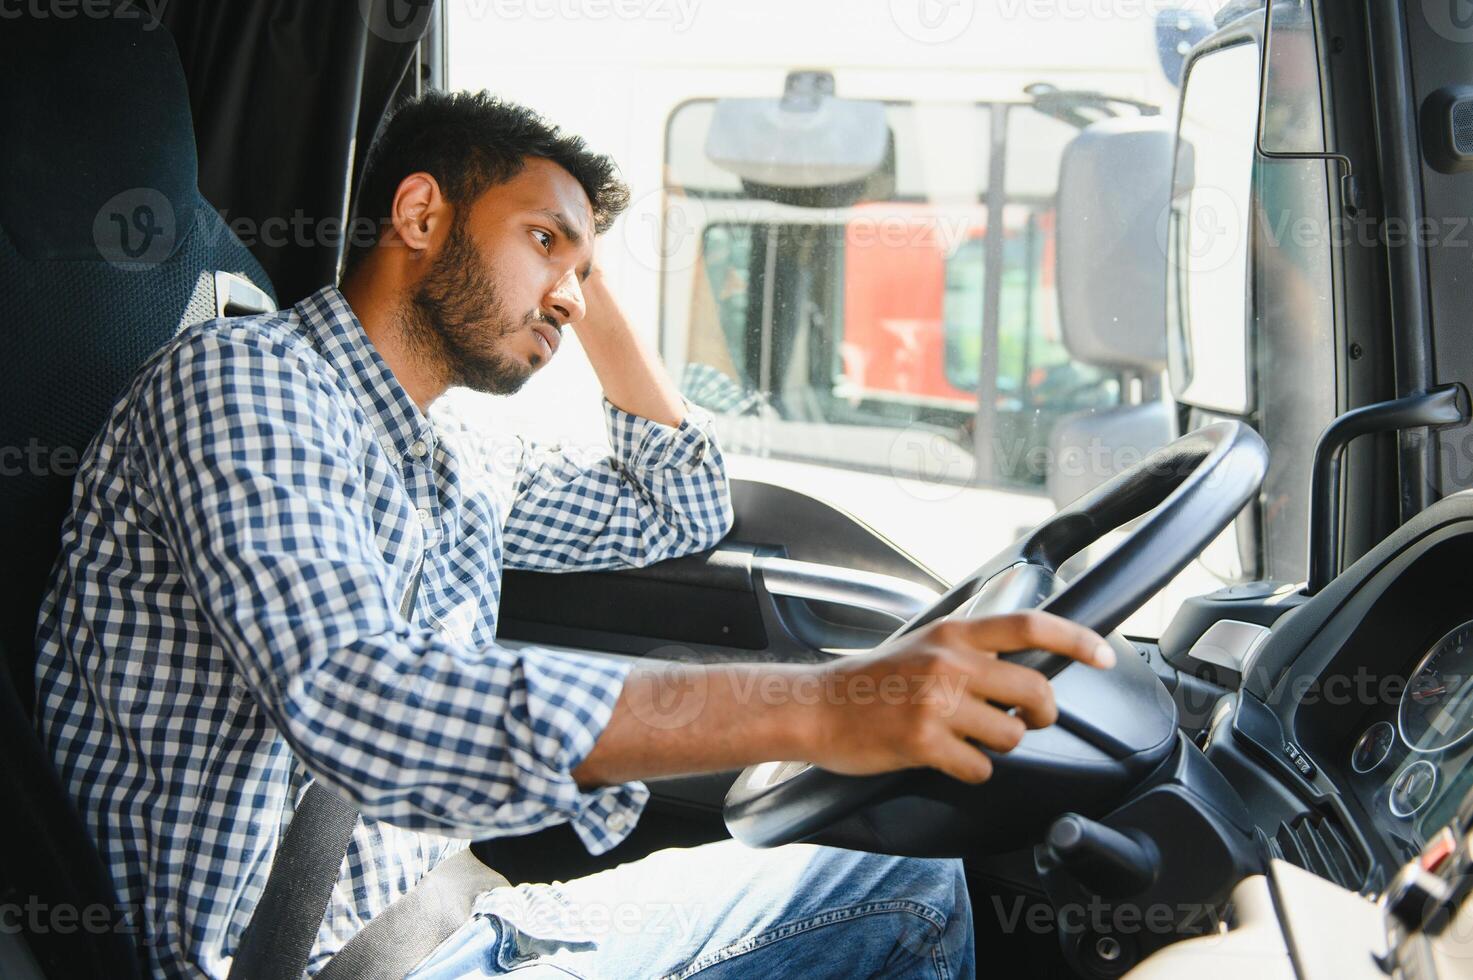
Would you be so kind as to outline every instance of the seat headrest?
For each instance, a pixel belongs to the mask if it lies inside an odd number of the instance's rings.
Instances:
[[[124,5],[110,17],[8,19],[0,33],[0,226],[25,258],[154,264],[170,257],[193,224],[200,203],[194,133],[185,78],[173,40],[166,30],[142,17],[122,16],[132,5]]]

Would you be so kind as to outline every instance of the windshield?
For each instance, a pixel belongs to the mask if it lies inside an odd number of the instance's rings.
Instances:
[[[870,3],[795,4],[772,1],[560,5],[552,16],[465,0],[450,4],[448,65],[451,88],[485,89],[532,106],[619,161],[634,203],[601,245],[600,259],[627,309],[646,330],[688,399],[714,413],[731,474],[795,487],[850,511],[946,580],[957,580],[1058,508],[1193,426],[1227,415],[1259,424],[1253,342],[1247,233],[1213,247],[1231,252],[1194,295],[1167,283],[1166,251],[1200,246],[1181,237],[1183,168],[1171,156],[1189,51],[1212,31],[1219,2],[1129,6]],[[1160,199],[1150,257],[1098,244],[1070,199],[1061,172],[1082,188],[1132,187],[1142,181],[1095,136],[1160,129],[1168,133]],[[1264,565],[1264,542],[1277,526],[1301,529],[1307,494],[1287,484],[1271,515],[1254,510],[1126,626],[1129,634],[1157,636],[1182,598],[1253,576],[1296,571],[1293,544],[1275,569]],[[513,399],[490,402],[458,395],[480,415],[552,440],[600,439],[596,378],[577,356],[560,357]],[[1201,222],[1215,185],[1239,180],[1254,164],[1251,125],[1257,116],[1257,79],[1226,93],[1215,84],[1217,136],[1235,141],[1224,156],[1206,156],[1187,220]],[[1161,269],[1129,323],[1104,324],[1069,281],[1111,293],[1111,263]],[[1218,337],[1233,356],[1199,357],[1187,373],[1180,315],[1168,326],[1167,305],[1191,302],[1200,317],[1232,322]],[[1182,381],[1224,396],[1189,405]],[[1077,561],[1098,559],[1108,540]]]

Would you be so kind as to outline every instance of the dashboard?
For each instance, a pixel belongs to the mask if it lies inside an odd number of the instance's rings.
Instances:
[[[1406,523],[1323,589],[1274,620],[1271,633],[1244,665],[1239,689],[1221,699],[1204,739],[1203,752],[1245,802],[1274,886],[1283,893],[1286,867],[1302,869],[1365,902],[1346,904],[1327,891],[1299,911],[1336,905],[1365,920],[1353,939],[1323,916],[1294,930],[1302,959],[1312,947],[1352,949],[1360,972],[1337,969],[1320,975],[1466,976],[1466,927],[1473,927],[1473,576],[1473,491],[1446,497]],[[1169,971],[1179,971],[1184,962],[1171,959]],[[1449,961],[1448,943],[1459,949]]]
[[[1394,533],[1313,598],[1282,618],[1245,673],[1230,719],[1224,718],[1206,751],[1248,803],[1269,851],[1365,895],[1384,889],[1397,867],[1416,857],[1453,817],[1473,789],[1473,574],[1473,493],[1447,497]]]
[[[1334,656],[1306,686],[1291,720],[1301,744],[1322,766],[1329,780],[1348,802],[1382,861],[1397,865],[1420,852],[1434,832],[1446,824],[1473,783],[1473,594],[1465,571],[1473,560],[1472,529],[1435,543],[1416,542],[1400,554],[1395,579],[1383,585],[1372,575],[1336,615],[1353,628]]]

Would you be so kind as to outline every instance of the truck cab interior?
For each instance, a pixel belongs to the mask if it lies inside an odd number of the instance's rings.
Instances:
[[[567,829],[475,843],[476,856],[514,882],[564,879],[671,847],[734,837],[756,848],[805,841],[889,853],[965,859],[983,963],[1010,976],[1467,977],[1473,950],[1473,449],[1469,202],[1473,194],[1473,32],[1446,3],[1236,0],[1179,36],[1179,104],[1157,113],[1041,89],[1025,97],[1071,127],[1048,216],[1063,344],[1076,362],[1116,379],[1109,405],[1078,398],[1047,418],[1037,442],[1053,449],[1043,482],[1057,509],[965,575],[942,575],[847,510],[782,482],[734,478],[735,527],[713,551],[622,572],[505,575],[498,641],[652,660],[817,662],[869,649],[939,618],[1043,607],[1108,634],[1121,662],[1107,674],[1025,653],[1054,684],[1060,720],[996,759],[993,779],[970,787],[928,770],[849,778],[783,759],[745,771],[657,781],[637,830],[610,854],[590,858]],[[286,306],[335,279],[366,146],[394,103],[446,82],[447,12],[435,1],[151,5],[43,3],[0,21],[0,269],[8,328],[0,334],[0,517],[4,522],[0,771],[0,976],[29,979],[142,976],[136,929],[35,734],[31,679],[34,625],[78,461],[113,400],[152,351],[191,322]],[[802,71],[770,105],[714,105],[707,154],[753,198],[789,208],[846,208],[870,199],[910,151],[878,101],[840,98],[822,71]],[[1153,636],[1124,626],[1148,600],[1224,550],[1236,567],[1231,583],[1185,595]],[[776,412],[771,391],[747,400],[751,378],[831,352],[804,332],[802,351],[762,349],[710,399]],[[824,290],[797,233],[751,247],[743,262],[792,265],[792,290]],[[782,130],[783,112],[819,112],[837,138],[807,148]],[[1007,202],[982,194],[981,247],[1003,255]],[[955,423],[979,447],[1006,410]],[[982,406],[1011,405],[993,376],[966,393]],[[1094,452],[1114,461],[1082,472],[1065,464]],[[978,350],[999,342],[995,318]]]

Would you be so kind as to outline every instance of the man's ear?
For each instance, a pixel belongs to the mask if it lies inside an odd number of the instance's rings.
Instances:
[[[404,178],[397,187],[391,210],[391,220],[396,236],[416,257],[429,249],[436,238],[442,223],[447,223],[450,207],[434,177],[428,173],[418,172]]]

